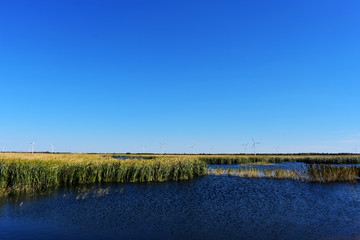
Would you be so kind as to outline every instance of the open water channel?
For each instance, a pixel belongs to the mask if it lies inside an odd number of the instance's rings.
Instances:
[[[358,184],[339,183],[331,184],[305,183],[292,180],[262,179],[253,179],[224,176],[203,176],[190,181],[154,183],[97,184],[74,188],[63,188],[42,196],[26,196],[13,199],[0,199],[0,240],[15,239],[158,239],[360,239],[360,188]]]

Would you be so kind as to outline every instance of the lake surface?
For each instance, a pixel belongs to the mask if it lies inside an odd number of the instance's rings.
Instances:
[[[265,179],[252,179],[223,176],[205,176],[189,181],[157,183],[137,183],[86,185],[86,187],[61,189],[44,196],[28,197],[0,201],[0,240],[13,239],[141,239],[360,239],[360,187],[355,184],[338,183],[334,184],[312,184],[289,180]]]

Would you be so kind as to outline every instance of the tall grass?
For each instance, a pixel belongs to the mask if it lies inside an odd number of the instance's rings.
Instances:
[[[312,164],[360,164],[360,155],[324,155],[309,155],[311,154],[305,155],[284,155],[280,154],[276,155],[249,155],[251,154],[243,155],[181,155],[173,155],[169,154],[165,155],[135,154],[113,154],[114,157],[121,157],[139,159],[155,159],[164,157],[169,158],[184,158],[182,157],[190,158],[199,159],[203,161],[207,164],[241,164],[260,163],[258,162],[267,163],[272,163],[295,162],[300,162]]]
[[[308,181],[317,182],[332,182],[339,181],[337,182],[346,181],[356,181],[360,173],[359,168],[352,166],[336,166],[320,164],[308,164],[303,168],[303,172],[305,172]]]
[[[314,182],[355,181],[359,175],[359,167],[333,166],[325,164],[308,165],[301,171],[279,169],[275,170],[242,169],[236,170],[207,170],[207,164],[272,163],[292,161],[293,162],[338,163],[355,163],[359,160],[359,156],[282,156],[264,155],[256,156],[242,155],[238,156],[220,155],[136,155],[136,159],[132,156],[128,156],[131,159],[123,160],[115,159],[113,154],[41,154],[19,153],[0,153],[0,194],[6,194],[14,192],[22,192],[44,190],[53,187],[102,182],[132,182],[171,181],[191,179],[197,176],[208,174],[222,175],[222,174],[247,177],[287,178]],[[125,155],[117,155],[115,156],[128,157]]]
[[[0,193],[5,193],[20,191],[25,191],[44,190],[50,187],[54,187],[88,183],[105,182],[142,182],[178,180],[183,180],[190,179],[196,176],[204,175],[206,172],[206,164],[202,161],[192,158],[160,158],[149,160],[120,160],[114,159],[109,155],[62,154],[0,154]]]
[[[352,166],[336,166],[320,164],[306,164],[301,170],[279,169],[267,169],[261,170],[254,168],[241,168],[237,169],[227,168],[220,168],[208,169],[208,174],[217,176],[222,175],[235,176],[239,177],[262,178],[260,177],[279,179],[290,179],[309,182],[318,182],[322,183],[333,182],[356,182],[359,178],[360,168]]]
[[[261,171],[257,169],[253,168],[247,169],[241,169],[223,168],[215,168],[213,169],[208,169],[208,174],[211,175],[222,176],[220,175],[235,176],[241,177],[256,178],[260,178],[261,176]]]
[[[360,155],[255,155],[198,155],[197,157],[202,160],[208,164],[245,164],[261,162],[273,163],[294,162],[299,162],[315,164],[356,164],[360,163]]]

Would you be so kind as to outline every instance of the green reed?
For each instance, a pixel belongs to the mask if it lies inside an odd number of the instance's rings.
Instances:
[[[222,175],[242,177],[257,178],[289,179],[301,181],[326,183],[331,182],[356,182],[359,178],[360,168],[351,166],[336,166],[320,164],[306,164],[301,170],[279,169],[269,169],[261,170],[254,168],[241,168],[237,169],[229,168],[220,168],[208,169],[208,174],[211,175],[221,176]]]
[[[50,187],[66,186],[71,185],[101,182],[140,182],[163,181],[173,181],[190,179],[197,176],[206,174],[206,164],[202,161],[192,158],[160,158],[149,160],[118,160],[106,155],[87,155],[83,154],[73,155],[60,154],[56,156],[49,154],[0,154],[0,193],[9,193],[18,191],[25,191],[44,190]]]
[[[354,166],[338,166],[319,164],[307,164],[303,169],[304,172],[306,172],[308,181],[317,182],[321,182],[352,181],[356,181],[359,175],[359,171],[360,169]]]
[[[121,155],[116,156],[127,156],[131,159],[124,160],[114,159],[115,155],[109,154],[41,154],[19,153],[0,153],[0,194],[7,194],[13,192],[43,191],[52,187],[66,186],[90,183],[113,182],[141,182],[186,180],[206,174],[239,176],[240,177],[261,177],[283,179],[292,179],[313,182],[356,181],[359,176],[359,168],[343,166],[333,166],[326,164],[308,164],[301,170],[287,170],[281,169],[261,171],[257,169],[242,168],[237,170],[226,170],[222,169],[207,171],[207,164],[249,164],[253,163],[260,164],[265,164],[281,162],[294,162],[339,163],[343,162],[350,163],[358,161],[358,156],[314,156],[288,155],[284,156],[262,155],[256,156],[238,155]]]
[[[208,169],[208,174],[211,175],[222,176],[220,175],[235,176],[240,177],[257,178],[261,177],[261,171],[257,170],[259,169],[252,168],[248,169],[242,168],[238,169],[226,168],[216,168],[212,169]]]
[[[300,162],[312,164],[355,164],[360,163],[360,155],[255,155],[198,155],[197,157],[202,160],[208,164],[246,164],[262,162],[267,163],[272,163],[295,162]]]

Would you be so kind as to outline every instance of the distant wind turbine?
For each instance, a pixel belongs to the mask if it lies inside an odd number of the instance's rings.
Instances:
[[[53,155],[54,152],[54,144],[51,144],[51,151]]]
[[[145,148],[144,144],[142,147],[142,152],[144,155]]]
[[[355,154],[357,153],[358,149],[358,147],[356,147],[353,149]]]
[[[193,154],[196,154],[196,143],[193,143],[193,146],[190,147],[193,148]]]
[[[34,153],[34,148],[35,142],[31,142],[30,144],[29,142],[29,153],[32,152],[30,153]]]
[[[244,151],[246,155],[247,153],[247,145],[250,143],[245,143],[247,144],[242,144],[242,146],[244,147]]]
[[[194,141],[192,146],[190,148],[194,149],[193,150],[193,154],[196,154],[196,145],[197,141]]]
[[[279,146],[275,146],[274,148],[277,154],[278,152],[279,154]]]
[[[163,146],[166,144],[164,143],[160,143],[161,147],[161,154],[163,154]]]
[[[214,154],[214,146],[215,148],[214,144],[211,148],[212,154]]]
[[[256,144],[260,144],[260,142],[255,142],[253,138],[252,139],[253,144],[252,148],[254,148],[254,155],[256,155]]]

